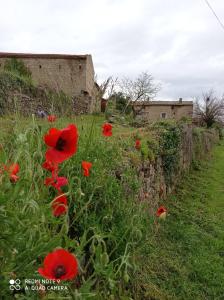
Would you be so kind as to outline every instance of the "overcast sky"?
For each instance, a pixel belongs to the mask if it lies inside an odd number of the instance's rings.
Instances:
[[[175,99],[180,97],[187,99],[200,95],[204,91],[213,88],[221,95],[224,91],[224,31],[206,4],[205,0],[91,0],[0,0],[0,51],[7,52],[60,53],[77,54],[92,54],[96,74],[101,81],[110,75],[121,77],[126,76],[133,78],[143,71],[147,71],[163,85],[156,99]],[[209,0],[220,19],[224,22],[224,0]]]

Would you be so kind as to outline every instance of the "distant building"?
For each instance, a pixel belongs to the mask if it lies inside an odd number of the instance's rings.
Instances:
[[[193,114],[193,102],[191,101],[182,101],[182,98],[180,98],[179,101],[149,101],[137,102],[132,105],[135,116],[144,119],[155,121],[162,119],[174,119],[178,120],[182,118],[183,117],[188,117],[192,118]]]
[[[0,53],[0,70],[3,70],[5,62],[9,59],[14,58],[21,60],[32,73],[32,78],[39,86],[46,86],[54,90],[63,92],[74,99],[75,109],[79,113],[85,113],[100,112],[101,108],[101,99],[98,99],[97,95],[98,91],[94,81],[94,68],[91,55],[78,55],[56,54],[35,54],[13,53]]]

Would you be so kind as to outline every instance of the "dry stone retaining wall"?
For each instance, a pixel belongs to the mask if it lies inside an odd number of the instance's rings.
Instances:
[[[161,156],[157,157],[154,162],[147,161],[143,161],[141,165],[138,169],[138,175],[141,181],[141,186],[139,196],[140,200],[149,202],[150,206],[151,213],[154,213],[160,202],[165,199],[168,194],[172,192],[178,182],[185,171],[189,169],[193,161],[201,160],[206,158],[211,152],[212,147],[219,139],[217,131],[215,129],[209,130],[202,130],[197,133],[192,125],[190,126],[186,125],[182,131],[181,141],[179,157],[179,164],[175,174],[172,174],[172,184],[167,184],[164,172],[163,164],[163,160]]]

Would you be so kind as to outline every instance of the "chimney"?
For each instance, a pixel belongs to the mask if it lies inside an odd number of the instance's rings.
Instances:
[[[179,103],[182,104],[182,98],[179,98]]]

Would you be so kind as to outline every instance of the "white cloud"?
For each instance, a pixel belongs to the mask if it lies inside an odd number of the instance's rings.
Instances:
[[[163,88],[157,98],[189,98],[198,95],[204,90],[214,87],[220,94],[223,88],[224,66],[223,58],[224,38],[224,31],[214,17],[204,1],[186,0],[138,0],[98,0],[94,1],[88,0],[41,0],[37,1],[31,0],[10,0],[6,1],[0,0],[1,7],[0,14],[0,51],[14,52],[57,53],[92,54],[96,72],[101,80],[109,75],[120,76],[124,75],[132,77],[137,76],[140,72],[148,70],[157,80],[162,82]],[[224,23],[224,7],[221,0],[209,0],[220,18]]]

